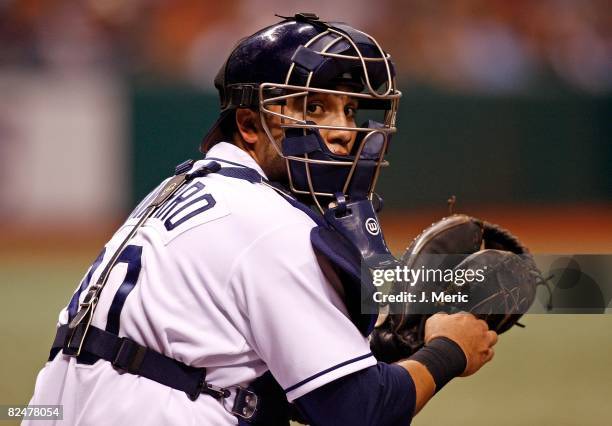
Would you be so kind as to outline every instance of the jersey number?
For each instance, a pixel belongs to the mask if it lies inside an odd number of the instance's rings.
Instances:
[[[116,263],[127,263],[127,271],[123,281],[119,287],[114,297],[109,310],[107,320],[106,331],[116,334],[118,334],[120,317],[121,312],[126,299],[135,286],[141,270],[141,266],[142,246],[132,245],[127,245],[120,255]],[[106,250],[104,248],[92,265],[88,273],[81,283],[78,290],[73,296],[68,307],[69,321],[75,316],[78,310],[78,303],[81,293],[90,285],[92,277],[101,264]]]
[[[157,211],[153,217],[160,219],[169,232],[195,216],[208,210],[215,206],[216,202],[212,195],[207,193],[201,194],[206,186],[199,181],[191,185],[181,189],[174,197]],[[118,334],[120,317],[125,300],[136,284],[141,270],[142,246],[128,245],[123,250],[116,263],[127,263],[127,271],[124,279],[114,297],[108,313],[106,331]],[[88,273],[73,296],[68,306],[69,322],[75,316],[78,310],[80,294],[90,285],[92,277],[102,262],[106,249],[103,249],[92,265]],[[140,217],[144,212],[144,206],[148,205],[148,198],[132,213],[131,217]]]

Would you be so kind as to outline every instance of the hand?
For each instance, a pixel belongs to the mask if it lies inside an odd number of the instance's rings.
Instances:
[[[467,362],[466,368],[460,376],[468,376],[473,374],[493,358],[494,354],[493,346],[497,343],[497,332],[489,330],[487,323],[466,312],[460,312],[460,313],[449,315],[445,313],[438,313],[427,319],[425,326],[425,344],[437,337],[446,337],[452,340],[460,346],[466,356]]]

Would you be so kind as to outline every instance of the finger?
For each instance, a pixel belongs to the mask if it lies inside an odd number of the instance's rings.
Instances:
[[[489,348],[486,353],[484,359],[484,363],[486,363],[492,360],[495,354],[495,352],[494,348]]]
[[[475,317],[472,313],[465,311],[459,311],[459,312],[451,314],[451,316],[456,317],[465,317],[465,321],[466,320],[474,319]]]
[[[477,321],[480,326],[483,330],[487,330],[489,329],[488,325],[485,320],[480,319]]]
[[[490,330],[486,332],[487,338],[487,339],[489,342],[489,346],[491,347],[495,345],[497,343],[498,339],[498,334],[494,331]]]

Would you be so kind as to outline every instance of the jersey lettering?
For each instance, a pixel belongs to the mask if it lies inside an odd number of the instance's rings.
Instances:
[[[164,224],[166,230],[170,231],[194,217],[210,209],[215,206],[216,201],[210,193],[202,194],[205,186],[202,182],[196,182],[195,183],[179,191],[177,195],[163,206],[153,217],[161,220]]]

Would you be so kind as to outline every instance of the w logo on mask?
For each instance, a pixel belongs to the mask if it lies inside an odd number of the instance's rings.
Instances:
[[[380,228],[378,223],[376,219],[374,218],[368,218],[365,222],[365,227],[368,233],[372,235],[378,235],[380,231]]]

